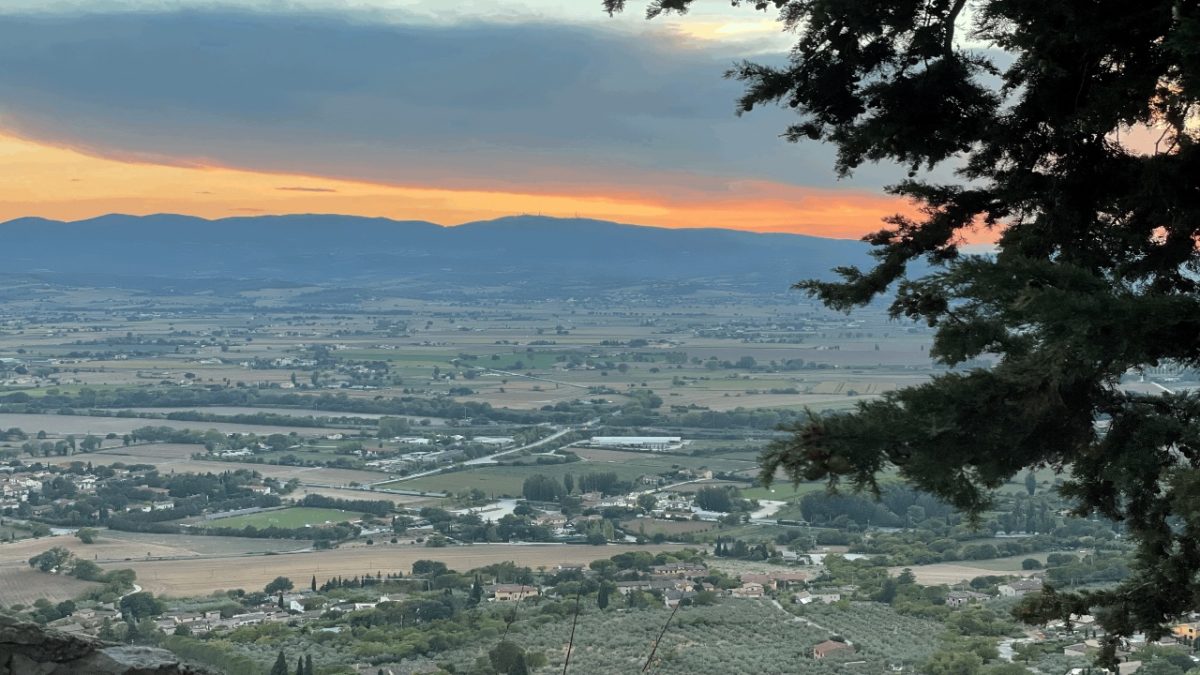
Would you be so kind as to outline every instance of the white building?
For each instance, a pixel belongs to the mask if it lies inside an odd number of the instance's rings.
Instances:
[[[1003,597],[1021,597],[1030,592],[1040,592],[1043,586],[1042,579],[1035,577],[1016,580],[998,586],[998,592]]]
[[[485,445],[496,446],[505,446],[513,443],[514,439],[510,437],[500,437],[478,436],[473,439],[474,442]]]
[[[683,443],[683,438],[676,436],[618,436],[614,437],[598,436],[592,438],[590,442],[592,446],[610,448],[623,448],[644,449],[654,451],[664,451],[681,447]]]

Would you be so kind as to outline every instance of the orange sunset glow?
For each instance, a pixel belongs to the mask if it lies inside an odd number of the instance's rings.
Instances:
[[[34,215],[58,220],[77,220],[110,213],[145,214],[171,212],[213,218],[262,214],[329,213],[425,220],[450,225],[528,212],[561,217],[577,216],[667,227],[719,227],[756,231],[785,232],[840,238],[857,238],[877,228],[881,217],[911,208],[901,200],[862,191],[797,187],[762,181],[728,182],[720,192],[643,189],[615,191],[608,189],[539,192],[534,185],[527,191],[440,188],[431,186],[382,184],[295,173],[264,172],[184,161],[167,164],[104,157],[0,133],[0,220]]]

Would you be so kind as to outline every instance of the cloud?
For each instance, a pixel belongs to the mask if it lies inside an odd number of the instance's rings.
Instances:
[[[322,187],[292,186],[281,186],[274,189],[284,191],[304,192],[321,193],[336,193],[337,189]]]
[[[608,28],[600,16],[593,25],[534,23],[424,25],[373,22],[327,13],[246,12],[211,7],[202,11],[147,11],[100,14],[6,15],[0,26],[0,126],[28,138],[115,158],[188,166],[214,165],[401,185],[557,191],[604,190],[675,195],[727,190],[739,181],[770,181],[788,185],[833,186],[832,149],[818,144],[788,145],[777,137],[790,119],[785,111],[768,110],[737,119],[733,107],[741,86],[721,77],[736,55],[728,45],[689,42],[666,31],[655,36]],[[888,167],[864,167],[851,185],[874,189],[899,175]]]

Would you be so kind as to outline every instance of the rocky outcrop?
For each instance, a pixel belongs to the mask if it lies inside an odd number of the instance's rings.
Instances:
[[[178,657],[166,650],[152,647],[109,644],[94,638],[59,632],[34,623],[20,621],[11,617],[0,616],[0,675],[213,675],[210,671],[181,663]]]

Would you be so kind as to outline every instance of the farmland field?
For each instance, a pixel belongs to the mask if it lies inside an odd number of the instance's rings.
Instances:
[[[309,544],[306,540],[266,539],[188,534],[169,534],[147,533],[101,530],[98,544],[113,543],[121,547],[127,558],[129,551],[136,551],[147,543],[151,543],[166,546],[178,552],[172,555],[200,556],[213,555],[236,555],[252,553],[279,552],[302,550],[307,549]],[[85,546],[84,551],[90,551],[95,545]]]
[[[0,567],[0,605],[9,606],[18,603],[28,605],[41,598],[56,602],[73,599],[101,585],[94,582],[83,581],[69,576],[43,573],[32,569],[26,565],[22,567]]]
[[[624,673],[641,671],[660,632],[663,637],[650,666],[654,673],[756,675],[763,673],[800,673],[823,675],[851,672],[874,673],[887,672],[889,664],[919,665],[937,648],[941,625],[899,615],[885,607],[873,616],[869,609],[853,607],[838,615],[822,614],[821,620],[809,622],[796,617],[764,600],[727,600],[713,606],[682,608],[668,625],[669,610],[660,607],[616,613],[587,608],[579,615],[570,667],[585,673]],[[550,672],[561,671],[566,644],[570,637],[570,623],[536,619],[513,624],[514,639],[527,649],[546,654]],[[858,648],[853,667],[838,659],[819,661],[811,659],[811,647],[843,629]],[[466,670],[477,656],[486,654],[486,647],[475,645],[450,652],[445,659]]]
[[[209,520],[196,524],[201,527],[240,528],[251,526],[258,528],[274,527],[289,528],[297,528],[344,522],[353,522],[361,519],[363,514],[335,509],[300,507],[287,508],[256,513]]]
[[[481,544],[438,548],[401,544],[377,544],[375,545],[332,550],[260,556],[211,557],[185,560],[138,560],[111,566],[115,568],[127,567],[136,571],[139,585],[152,592],[177,597],[206,595],[214,591],[234,588],[257,589],[278,576],[301,580],[315,576],[320,580],[335,576],[354,576],[378,571],[410,573],[413,561],[422,560],[443,561],[450,569],[465,570],[507,561],[520,565],[535,567],[562,564],[579,565],[627,551],[647,551],[680,550],[680,545],[610,545],[602,547],[548,544]]]
[[[938,647],[943,626],[935,622],[900,614],[890,607],[876,603],[854,602],[848,607],[818,603],[793,608],[796,613],[814,624],[828,629],[831,633],[841,635],[855,644],[859,651],[856,657],[881,658],[914,666],[921,662]]]
[[[204,451],[204,447],[200,445],[173,443],[148,443],[128,446],[109,447],[89,455],[88,459],[117,455],[130,458],[130,462],[136,461],[140,463],[153,463],[159,460],[189,460],[193,454]],[[76,457],[74,461],[81,461]]]
[[[294,478],[305,484],[315,484],[327,486],[344,486],[352,483],[367,484],[386,479],[387,474],[362,470],[263,464],[247,462],[228,462],[212,460],[191,460],[192,453],[203,452],[203,446],[174,444],[146,444],[127,447],[117,447],[90,454],[47,458],[49,462],[64,465],[73,462],[88,461],[98,466],[117,463],[132,464],[138,463],[155,465],[161,473],[219,473],[243,469],[257,472],[266,477],[275,478],[285,482]]]
[[[252,553],[290,551],[307,548],[308,541],[217,536],[137,533],[101,529],[96,543],[88,545],[71,535],[38,538],[0,544],[0,567],[18,567],[26,565],[27,559],[54,546],[64,547],[79,557],[89,559],[101,564],[117,563],[136,558],[181,558],[211,555],[237,555]]]
[[[397,415],[386,415],[375,413],[365,413],[265,406],[261,407],[241,406],[195,406],[193,407],[145,407],[121,408],[140,413],[155,413],[168,414],[174,412],[197,412],[215,415],[243,415],[266,414],[305,418],[318,418],[322,417],[337,418],[358,418],[366,420],[376,420],[385,416],[406,418],[415,425],[427,419],[430,426],[445,425],[446,420],[441,418]],[[307,428],[293,428],[298,432],[304,432]],[[204,424],[201,422],[193,422],[192,424]],[[146,420],[153,423],[157,420]]]
[[[1045,554],[1030,554],[982,561],[963,561],[955,563],[942,563],[927,565],[908,566],[919,583],[928,585],[943,584],[953,584],[969,580],[977,576],[1004,575],[1029,576],[1035,572],[1021,569],[1021,561],[1027,558],[1033,558],[1044,562]],[[899,574],[906,567],[891,567],[888,573]]]
[[[131,410],[138,413],[151,413],[168,414],[174,412],[200,412],[215,415],[238,415],[269,414],[300,417],[356,417],[364,419],[377,419],[383,416],[378,414],[314,410],[301,408],[236,406],[195,406],[191,407],[144,407],[122,408],[122,410]]]
[[[145,426],[162,426],[178,429],[206,430],[213,429],[225,433],[287,434],[301,431],[308,435],[342,433],[345,429],[329,429],[288,427],[268,425],[186,421],[129,417],[117,417],[78,415],[0,413],[0,428],[20,428],[30,432],[41,431],[60,436],[69,434],[82,435],[88,434],[103,435],[110,433],[121,435]]]

